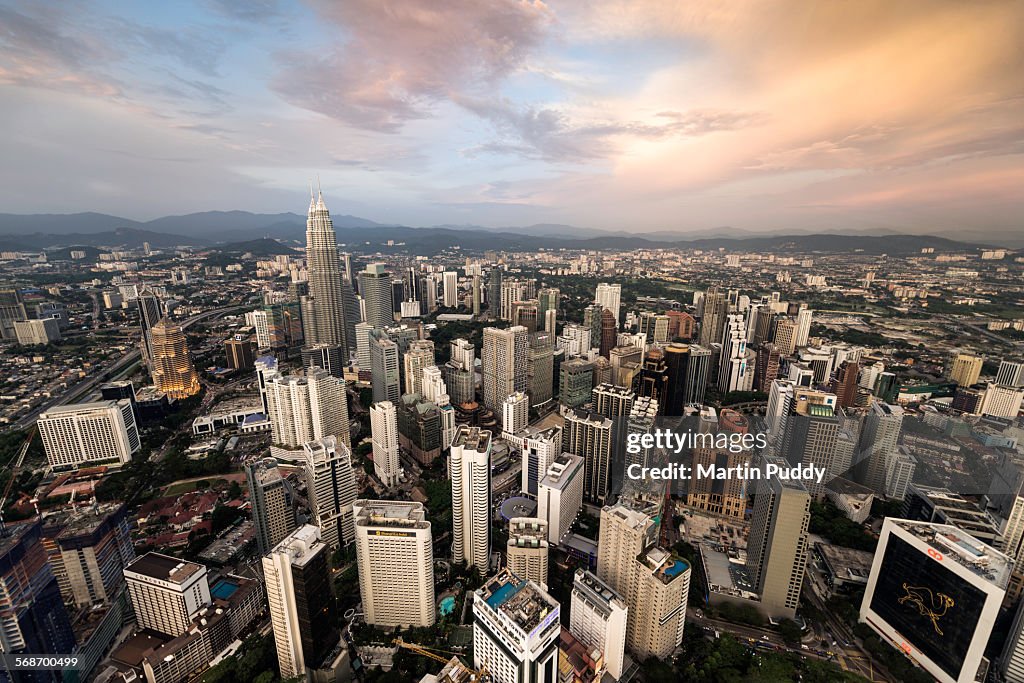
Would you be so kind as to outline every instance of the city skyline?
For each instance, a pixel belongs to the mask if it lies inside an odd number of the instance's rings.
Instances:
[[[291,211],[313,172],[344,213],[403,225],[474,224],[496,227],[558,222],[602,230],[694,232],[728,226],[740,231],[804,231],[883,230],[984,235],[1008,234],[1019,226],[1021,177],[1021,9],[1012,3],[933,3],[790,6],[785,1],[744,8],[695,5],[684,10],[664,4],[501,2],[411,9],[376,3],[191,4],[170,10],[116,7],[101,1],[75,9],[6,1],[0,9],[6,27],[0,69],[5,127],[17,133],[2,143],[5,157],[19,160],[18,173],[6,176],[0,205],[14,213],[99,211],[137,219],[207,210]],[[62,187],[56,194],[34,191],[48,185]]]

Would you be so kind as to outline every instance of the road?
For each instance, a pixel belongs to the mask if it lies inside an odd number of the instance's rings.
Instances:
[[[967,327],[981,335],[1002,346],[1018,349],[1024,345],[1024,343],[1012,340],[1004,336],[999,335],[989,330],[984,326],[977,324],[966,318],[949,315],[940,316],[952,324],[961,325]]]
[[[40,414],[52,408],[72,403],[95,390],[98,386],[140,360],[141,356],[140,350],[136,349],[120,358],[108,367],[94,371],[93,377],[78,383],[61,395],[39,406],[31,411],[13,424],[14,428],[21,429],[33,424]],[[230,306],[210,310],[187,319],[180,324],[185,329],[196,323],[246,306]]]

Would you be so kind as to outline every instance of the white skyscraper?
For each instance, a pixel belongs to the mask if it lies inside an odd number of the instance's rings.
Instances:
[[[584,461],[582,457],[572,454],[564,453],[557,456],[539,483],[537,496],[538,506],[537,516],[548,521],[549,544],[558,544],[568,532],[582,508],[584,487]]]
[[[514,435],[526,427],[529,421],[529,400],[527,395],[522,392],[515,392],[507,397],[503,403],[502,407],[503,425],[503,434],[507,439],[508,435]]]
[[[451,445],[449,466],[452,491],[453,554],[454,562],[465,562],[468,567],[475,567],[485,576],[489,570],[490,540],[490,511],[491,471],[490,466],[491,432],[474,427],[460,426]]]
[[[444,306],[448,308],[453,308],[458,307],[459,303],[458,298],[459,291],[458,286],[458,273],[454,271],[445,271],[443,274],[443,298]]]
[[[105,401],[56,407],[40,414],[37,423],[49,466],[55,470],[75,468],[85,463],[115,462],[122,464],[130,462],[133,454],[140,449],[141,443],[131,403],[127,398],[117,401]]]
[[[321,539],[319,527],[306,525],[297,529],[278,544],[262,560],[268,602],[281,678],[306,677],[307,669],[319,667],[323,658],[337,645],[339,635],[330,584],[329,548]]]
[[[1015,418],[1018,414],[1024,401],[1024,388],[989,383],[984,391],[978,412],[983,415],[1010,418]]]
[[[354,325],[356,340],[356,352],[357,364],[360,370],[371,370],[372,366],[371,346],[372,342],[371,332],[374,330],[373,326],[365,322],[361,322]]]
[[[794,338],[795,346],[798,347],[807,347],[813,316],[813,311],[809,309],[802,303],[796,319],[796,330]]]
[[[595,575],[588,571],[576,569],[571,596],[570,631],[587,646],[602,652],[607,672],[616,680],[622,677],[625,645],[627,634],[628,607],[623,597]]]
[[[528,517],[517,517],[509,520],[509,536],[506,546],[506,567],[519,578],[527,579],[536,583],[546,590],[548,583],[548,554],[549,548],[547,523],[544,519]]]
[[[327,436],[304,444],[305,460],[304,465],[308,500],[316,525],[321,529],[321,539],[333,549],[352,543],[354,539],[352,512],[352,505],[358,495],[349,448],[331,436]]]
[[[598,283],[595,296],[595,302],[599,304],[604,308],[610,310],[618,324],[619,320],[621,292],[621,284]]]
[[[429,627],[435,623],[435,586],[431,527],[422,504],[414,502],[359,500],[355,503],[355,528],[357,561],[363,612],[367,624],[389,628]]]
[[[370,409],[370,413],[374,468],[375,474],[382,483],[389,488],[397,485],[400,465],[398,435],[397,414],[395,405],[389,401],[383,401],[372,405]]]
[[[206,566],[151,552],[136,558],[123,569],[128,591],[139,627],[151,629],[172,637],[178,637],[188,629],[192,619],[211,599]]]
[[[310,370],[291,375],[272,374],[266,378],[266,395],[273,436],[272,455],[285,460],[298,460],[302,458],[301,448],[306,442],[333,435],[341,443],[350,446],[350,438],[345,381],[320,368],[310,368]]]
[[[430,366],[423,369],[422,374],[422,391],[424,399],[435,404],[440,410],[442,434],[442,450],[447,449],[450,445],[455,433],[456,424],[455,419],[455,411],[451,403],[446,384],[442,377],[441,370],[436,366]]]
[[[417,393],[422,395],[422,368],[435,365],[434,344],[428,340],[415,340],[410,343],[403,357],[403,361],[405,377],[405,394]]]
[[[397,404],[401,395],[399,365],[399,349],[397,344],[389,338],[382,336],[377,337],[371,336],[370,344],[373,402],[390,401]]]
[[[558,642],[560,631],[560,604],[537,584],[517,577],[506,569],[488,581],[473,594],[473,655],[475,668],[486,668],[493,678],[494,683],[551,683],[558,680]]]
[[[737,391],[742,391],[747,383],[748,374],[746,346],[746,327],[742,314],[728,314],[725,319],[719,368],[720,368],[718,386],[722,394]]]
[[[320,192],[314,201],[311,190],[311,199],[307,217],[306,248],[310,308],[314,319],[306,322],[304,331],[307,344],[322,343],[347,347],[345,316],[345,305],[342,288],[342,272],[336,237],[330,215]]]
[[[485,328],[483,332],[483,347],[481,357],[484,393],[483,402],[486,407],[496,413],[502,413],[502,404],[509,395],[518,392],[527,392],[527,380],[528,332],[524,326],[514,326],[506,329]]]

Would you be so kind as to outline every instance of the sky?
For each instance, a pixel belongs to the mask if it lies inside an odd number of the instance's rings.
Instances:
[[[303,213],[311,179],[318,178],[332,212],[405,225],[466,224],[501,226],[558,223],[631,232],[886,230],[958,234],[1013,233],[1024,229],[1024,2],[1008,1],[618,0],[446,0],[442,3],[387,0],[183,0],[168,2],[0,0],[0,213],[106,212],[138,220],[208,210]]]

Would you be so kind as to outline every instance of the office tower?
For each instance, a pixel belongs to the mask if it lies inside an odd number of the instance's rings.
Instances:
[[[143,363],[151,369],[153,355],[152,350],[151,331],[154,326],[163,319],[164,311],[161,301],[150,289],[145,288],[134,301],[138,311],[141,334],[140,346],[142,354]]]
[[[502,295],[502,271],[496,266],[489,270],[488,274],[487,297],[488,308],[491,318],[500,318]]]
[[[370,343],[373,402],[388,401],[397,404],[400,398],[399,349],[397,344],[386,337],[371,335]]]
[[[319,528],[311,525],[306,525],[297,529],[280,542],[263,559],[263,570],[281,678],[306,677],[308,669],[316,669],[337,644],[339,639],[338,621],[334,604],[329,558],[329,547],[321,541]]]
[[[328,436],[335,436],[339,441],[349,447],[350,439],[345,381],[318,367],[296,374],[287,376],[276,373],[266,378],[266,395],[273,437],[272,450],[275,456],[287,459],[301,458],[300,451],[304,443]]]
[[[885,481],[885,496],[892,500],[904,500],[908,490],[912,483],[917,461],[905,447],[900,447],[898,451],[888,458]]]
[[[224,342],[226,363],[227,369],[240,370],[251,370],[254,366],[256,349],[255,344],[251,339],[245,337],[237,336]]]
[[[435,366],[431,366],[423,369],[423,396],[424,400],[436,406],[440,414],[441,437],[440,449],[443,451],[449,447],[455,433],[455,410],[452,404],[440,369]]]
[[[700,468],[716,467],[723,471],[729,468],[741,468],[750,464],[751,451],[702,445],[693,448],[692,476],[687,494],[687,505],[714,514],[743,519],[746,511],[747,495],[746,478],[732,477],[720,480],[700,475]],[[717,416],[713,407],[702,408],[699,418],[700,433],[719,434],[748,433],[748,418],[726,407]]]
[[[561,451],[562,441],[562,429],[558,425],[541,430],[531,426],[505,437],[510,443],[521,451],[521,489],[524,494],[530,497],[536,497],[538,493],[538,484]]]
[[[598,545],[597,576],[614,590],[623,595],[627,595],[633,575],[633,563],[643,550],[654,543],[656,539],[656,528],[654,522],[644,513],[619,505],[604,507],[601,512]]]
[[[809,309],[803,304],[801,304],[796,320],[796,330],[794,338],[795,347],[807,347],[809,336],[813,315],[813,311]]]
[[[1015,418],[1020,411],[1021,406],[1024,401],[1024,388],[1005,386],[989,383],[983,394],[978,409],[978,413],[989,416],[1009,418]]]
[[[557,288],[542,288],[538,293],[538,312],[540,320],[546,322],[548,311],[555,311],[556,317],[560,304],[560,290]],[[544,328],[548,331],[553,334],[556,330]]]
[[[616,344],[616,321],[611,311],[606,308],[602,313],[601,320],[599,354],[605,358],[608,358],[611,350]]]
[[[491,432],[474,427],[460,426],[450,447],[449,472],[452,488],[453,562],[465,562],[468,568],[475,568],[485,576],[489,570],[490,540],[490,508],[491,470],[490,466]]]
[[[202,565],[153,552],[133,559],[123,570],[124,576],[139,628],[153,630],[174,638],[187,631],[193,618],[205,606],[211,602],[211,598],[206,567]]]
[[[355,504],[356,551],[360,590],[365,622],[376,627],[391,628],[407,628],[430,627],[435,623],[435,587],[431,524],[426,517],[426,510],[420,502],[357,500]]]
[[[805,482],[808,492],[818,501],[825,496],[825,485],[829,479],[844,473],[836,470],[835,464],[841,420],[835,413],[834,395],[798,389],[792,411],[781,438],[780,455],[788,461],[790,465],[815,466],[825,472],[823,481],[809,480]]]
[[[780,359],[780,354],[777,347],[772,343],[766,343],[757,347],[754,371],[754,390],[767,393],[774,381],[778,378]]]
[[[699,406],[704,403],[708,381],[711,372],[712,352],[710,348],[706,348],[692,343],[689,347],[689,355],[686,370],[685,390],[683,396],[684,406]]]
[[[49,466],[55,470],[77,468],[86,463],[111,463],[124,464],[130,462],[133,454],[140,449],[141,443],[131,400],[124,399],[116,401],[105,401],[54,407],[40,414],[37,423]]]
[[[296,517],[292,502],[292,492],[290,484],[282,475],[273,457],[251,461],[244,466],[257,545],[261,555],[265,554],[296,528]]]
[[[306,346],[301,349],[302,366],[307,371],[316,368],[322,368],[334,377],[343,378],[344,370],[346,364],[347,350],[341,346],[325,344],[317,344],[310,346]]]
[[[327,208],[319,191],[315,201],[311,191],[311,199],[307,217],[306,252],[309,294],[307,307],[312,317],[306,320],[305,340],[311,344],[324,343],[348,348],[349,342],[346,336],[346,320],[345,299],[342,287],[343,274],[337,244],[336,234]]]
[[[518,578],[533,581],[546,591],[548,575],[548,526],[545,518],[517,517],[509,520],[508,537],[506,548],[506,567]]]
[[[788,317],[779,321],[776,326],[776,330],[774,339],[774,343],[782,356],[790,356],[796,351],[796,337],[798,330],[797,324]]]
[[[475,349],[466,339],[456,339],[451,342],[450,361],[444,366],[444,376],[450,399],[453,405],[458,406],[475,400]]]
[[[528,333],[526,328],[521,326],[513,326],[507,329],[487,328],[483,329],[483,346],[481,354],[481,362],[483,378],[483,404],[490,410],[500,414],[502,404],[509,395],[516,392],[525,392],[527,388]]]
[[[623,597],[595,575],[583,569],[576,569],[571,595],[570,625],[568,630],[588,647],[601,653],[607,673],[616,681],[623,675],[625,643],[627,635],[628,607]]]
[[[883,524],[860,610],[860,618],[886,642],[899,650],[938,681],[945,683],[975,681],[1005,593],[1012,565],[1008,557],[954,526],[890,518],[886,518]]]
[[[18,344],[27,346],[38,345],[44,345],[62,339],[58,320],[54,318],[22,320],[14,322],[15,337]]]
[[[975,415],[980,414],[980,407],[985,393],[985,389],[978,387],[963,387],[957,386],[954,391],[951,407],[953,411],[963,414]]]
[[[756,482],[746,565],[755,592],[761,596],[760,606],[766,614],[775,618],[793,618],[799,602],[800,592],[809,555],[808,530],[811,496],[799,480],[774,477],[760,479]],[[783,469],[788,466],[785,460],[772,456],[763,458],[764,465],[773,464]]]
[[[996,377],[995,384],[1003,386],[1014,387],[1020,387],[1024,386],[1024,362],[1020,361],[1014,361],[1003,359],[1000,363]]]
[[[651,396],[663,404],[663,414],[674,416],[682,415],[687,403],[688,390],[687,385],[690,360],[690,346],[682,343],[671,343],[661,349],[665,364],[665,394],[661,396]]]
[[[49,514],[46,518],[42,533],[42,541],[65,603],[81,607],[99,603],[109,603],[118,595],[124,583],[123,568],[134,559],[135,554],[131,538],[131,526],[124,503],[111,502]]]
[[[537,515],[547,523],[549,543],[557,545],[569,531],[582,507],[583,501],[584,465],[582,457],[568,453],[562,453],[556,457],[538,483],[537,496],[538,508]]]
[[[631,390],[608,383],[595,386],[592,391],[592,400],[594,408],[594,412],[608,418],[615,419],[629,417],[636,396]]]
[[[441,412],[437,405],[424,399],[418,394],[403,395],[397,407],[399,442],[401,449],[409,454],[422,466],[429,466],[441,455],[443,434]]]
[[[445,271],[443,274],[443,305],[447,308],[457,308],[459,305],[459,300],[458,273],[455,271]]]
[[[187,398],[199,392],[200,386],[198,376],[194,368],[184,332],[180,326],[174,325],[164,318],[150,329],[151,349],[151,375],[158,390],[166,393],[169,399],[182,399]]]
[[[611,489],[612,421],[601,415],[574,408],[564,410],[563,440],[562,451],[583,457],[585,463],[584,480],[584,496],[587,501],[600,504],[604,503]]]
[[[692,339],[696,326],[696,322],[693,317],[688,313],[680,311],[669,311],[665,314],[668,318],[668,341],[679,340],[688,341]]]
[[[668,368],[664,350],[659,348],[651,348],[645,355],[639,377],[638,394],[658,401],[664,414],[665,406],[668,395]]]
[[[837,397],[837,404],[845,409],[855,406],[857,402],[859,386],[858,381],[860,366],[856,361],[843,361],[838,367],[830,384],[830,389]]]
[[[978,383],[984,360],[982,357],[976,356],[969,354],[961,353],[954,356],[951,363],[948,374],[950,381],[954,382],[958,385],[968,387]]]
[[[32,656],[77,654],[76,639],[51,566],[47,561],[41,520],[7,524],[5,528],[3,542],[0,546],[0,584],[3,588],[4,599],[0,604],[0,628],[2,632],[2,648],[5,656],[20,654]],[[62,680],[59,672],[54,676],[47,672],[34,676],[29,670],[11,674],[13,656],[5,669],[7,681]]]
[[[251,318],[255,329],[257,345],[261,351],[272,351],[280,355],[293,355],[301,348],[305,341],[300,304],[296,302],[279,302],[265,305],[262,309],[251,312]]]
[[[571,323],[565,325],[560,336],[557,337],[556,344],[557,348],[564,350],[567,358],[583,356],[587,355],[591,347],[591,332],[589,327]]]
[[[349,448],[332,436],[327,436],[304,444],[304,475],[309,506],[312,514],[312,520],[321,531],[321,539],[333,550],[353,542],[354,536],[352,505],[358,495]]]
[[[558,642],[560,631],[560,604],[537,584],[517,577],[506,569],[490,579],[473,594],[473,655],[475,668],[486,668],[495,683],[549,683],[557,680],[559,655]]]
[[[742,391],[747,380],[747,360],[745,326],[743,316],[739,314],[730,314],[725,317],[721,354],[719,358],[719,367],[718,388],[721,393],[725,394],[736,391]]]
[[[1021,683],[1024,679],[1024,611],[1018,606],[1004,646],[997,661],[1002,679],[1008,683]]]
[[[377,477],[383,485],[390,488],[397,485],[400,467],[398,436],[397,413],[394,404],[389,401],[382,401],[371,405],[370,412],[374,470]]]
[[[515,303],[528,301],[534,298],[535,282],[531,280],[508,279],[502,281],[500,285],[500,311],[502,320],[512,321],[512,317]]]
[[[559,374],[559,401],[565,406],[572,408],[583,407],[590,399],[593,386],[593,363],[581,358],[572,358],[561,363]]]
[[[371,357],[371,346],[373,339],[373,326],[368,323],[362,322],[355,325],[356,360],[359,370],[370,370],[372,362]]]
[[[477,319],[480,315],[481,310],[482,288],[481,275],[475,273],[472,278],[472,315]]]
[[[604,309],[611,312],[613,322],[617,325],[620,318],[620,310],[621,288],[621,284],[598,283],[596,290],[594,301]]]
[[[612,377],[611,382],[617,386],[632,389],[640,370],[643,359],[643,350],[631,345],[619,345],[612,349],[609,355],[609,361]]]
[[[383,264],[377,263],[367,265],[364,271],[359,274],[360,282],[360,290],[365,306],[365,321],[375,328],[382,328],[393,324],[394,318],[392,297],[391,276],[386,272]]]
[[[391,298],[392,306],[392,314],[398,314],[401,310],[401,303],[405,300],[404,287],[403,281],[400,279],[391,279],[391,290],[392,294]]]
[[[435,365],[434,342],[427,340],[417,340],[410,343],[408,349],[403,356],[405,394],[422,393],[422,368]]]
[[[644,312],[640,314],[638,322],[638,332],[646,337],[646,343],[664,343],[670,340],[669,331],[669,317],[664,314],[659,314],[651,312]]]
[[[530,334],[534,333],[543,328],[543,322],[538,313],[538,307],[535,300],[530,301],[514,302],[512,305],[512,313],[511,320],[513,325],[521,326],[525,327]]]
[[[870,407],[862,430],[854,465],[854,479],[881,496],[885,491],[885,478],[889,460],[896,455],[899,437],[904,417],[904,410],[899,406],[876,401]]]
[[[0,288],[0,339],[15,339],[14,322],[20,320],[24,320],[28,318],[27,312],[17,289],[12,287]]]
[[[554,332],[541,331],[530,335],[528,341],[527,364],[527,394],[529,395],[531,407],[545,406],[553,400],[553,377]]]
[[[521,392],[517,392],[508,396],[502,404],[502,415],[503,435],[512,435],[516,434],[525,428],[529,422],[529,401],[527,395]]]
[[[727,293],[714,286],[705,293],[701,308],[701,321],[700,342],[702,346],[709,347],[713,343],[719,343],[723,337],[726,316],[728,312],[728,302]]]
[[[590,330],[590,348],[596,348],[599,345],[601,336],[601,318],[604,308],[601,304],[595,303],[586,307],[584,311],[583,328]],[[586,348],[582,353],[586,353]]]

